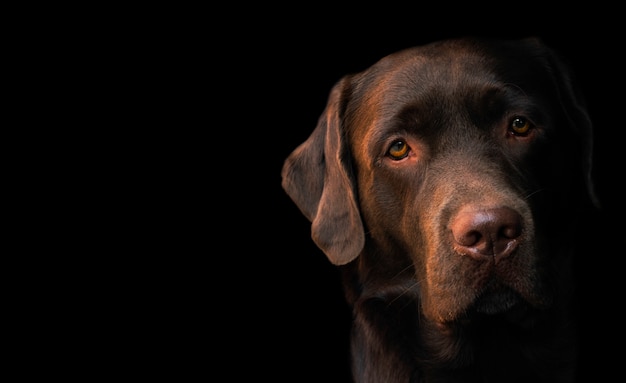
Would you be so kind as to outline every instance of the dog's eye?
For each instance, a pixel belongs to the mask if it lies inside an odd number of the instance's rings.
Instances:
[[[530,121],[523,117],[515,117],[511,122],[509,128],[511,133],[515,135],[521,136],[525,136],[529,133],[533,126]]]
[[[409,147],[407,143],[405,141],[399,140],[394,142],[391,146],[388,151],[388,155],[394,159],[397,160],[404,158],[408,155],[409,151]]]

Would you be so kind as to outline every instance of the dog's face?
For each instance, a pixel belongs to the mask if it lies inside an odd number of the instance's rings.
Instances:
[[[407,294],[416,294],[426,317],[439,323],[452,322],[472,312],[495,315],[521,305],[542,309],[552,303],[554,274],[566,269],[568,259],[561,251],[577,209],[594,200],[590,182],[591,130],[589,119],[560,59],[536,40],[529,40],[481,45],[470,40],[448,41],[410,49],[388,56],[360,74],[345,77],[333,89],[326,110],[312,136],[289,157],[283,170],[283,187],[312,223],[313,238],[333,263],[366,262],[370,288],[384,285],[389,278],[409,278],[403,284]]]

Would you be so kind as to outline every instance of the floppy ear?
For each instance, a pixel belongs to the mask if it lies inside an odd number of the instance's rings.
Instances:
[[[595,190],[592,174],[593,142],[593,128],[591,120],[587,110],[586,103],[579,85],[573,75],[571,67],[564,57],[549,48],[547,57],[555,79],[561,103],[564,110],[564,114],[577,135],[580,143],[582,152],[581,163],[582,176],[587,190],[587,195],[592,206],[596,208],[600,208],[600,203]]]
[[[333,264],[342,265],[354,260],[360,253],[364,245],[364,231],[359,211],[350,161],[349,151],[342,125],[341,106],[344,99],[344,88],[348,81],[347,77],[336,84],[331,91],[325,110],[321,116],[315,129],[309,138],[294,150],[286,160],[282,169],[282,186],[301,211],[312,223],[311,235],[313,240]]]

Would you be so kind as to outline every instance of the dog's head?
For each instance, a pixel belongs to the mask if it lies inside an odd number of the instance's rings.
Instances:
[[[453,321],[472,308],[485,314],[505,311],[520,301],[539,308],[549,304],[553,286],[548,282],[563,254],[559,254],[571,223],[581,209],[596,204],[591,179],[592,130],[589,117],[567,64],[537,38],[512,41],[451,40],[408,49],[385,57],[365,71],[342,78],[331,91],[326,108],[311,136],[288,157],[283,168],[283,188],[312,223],[312,238],[334,264],[342,265],[367,256],[373,268],[381,268],[379,275],[398,275],[410,269],[425,315],[439,322]]]

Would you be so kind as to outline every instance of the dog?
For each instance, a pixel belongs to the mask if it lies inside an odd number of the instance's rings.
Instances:
[[[352,310],[351,369],[355,383],[433,382],[576,382],[580,346],[577,316],[575,261],[583,237],[581,233],[585,215],[599,206],[592,179],[592,124],[581,89],[569,64],[564,57],[538,37],[507,39],[458,37],[412,47],[387,55],[365,70],[341,77],[329,93],[327,104],[312,134],[287,157],[282,168],[282,188],[311,224],[311,238],[332,263],[340,267],[346,300]]]

